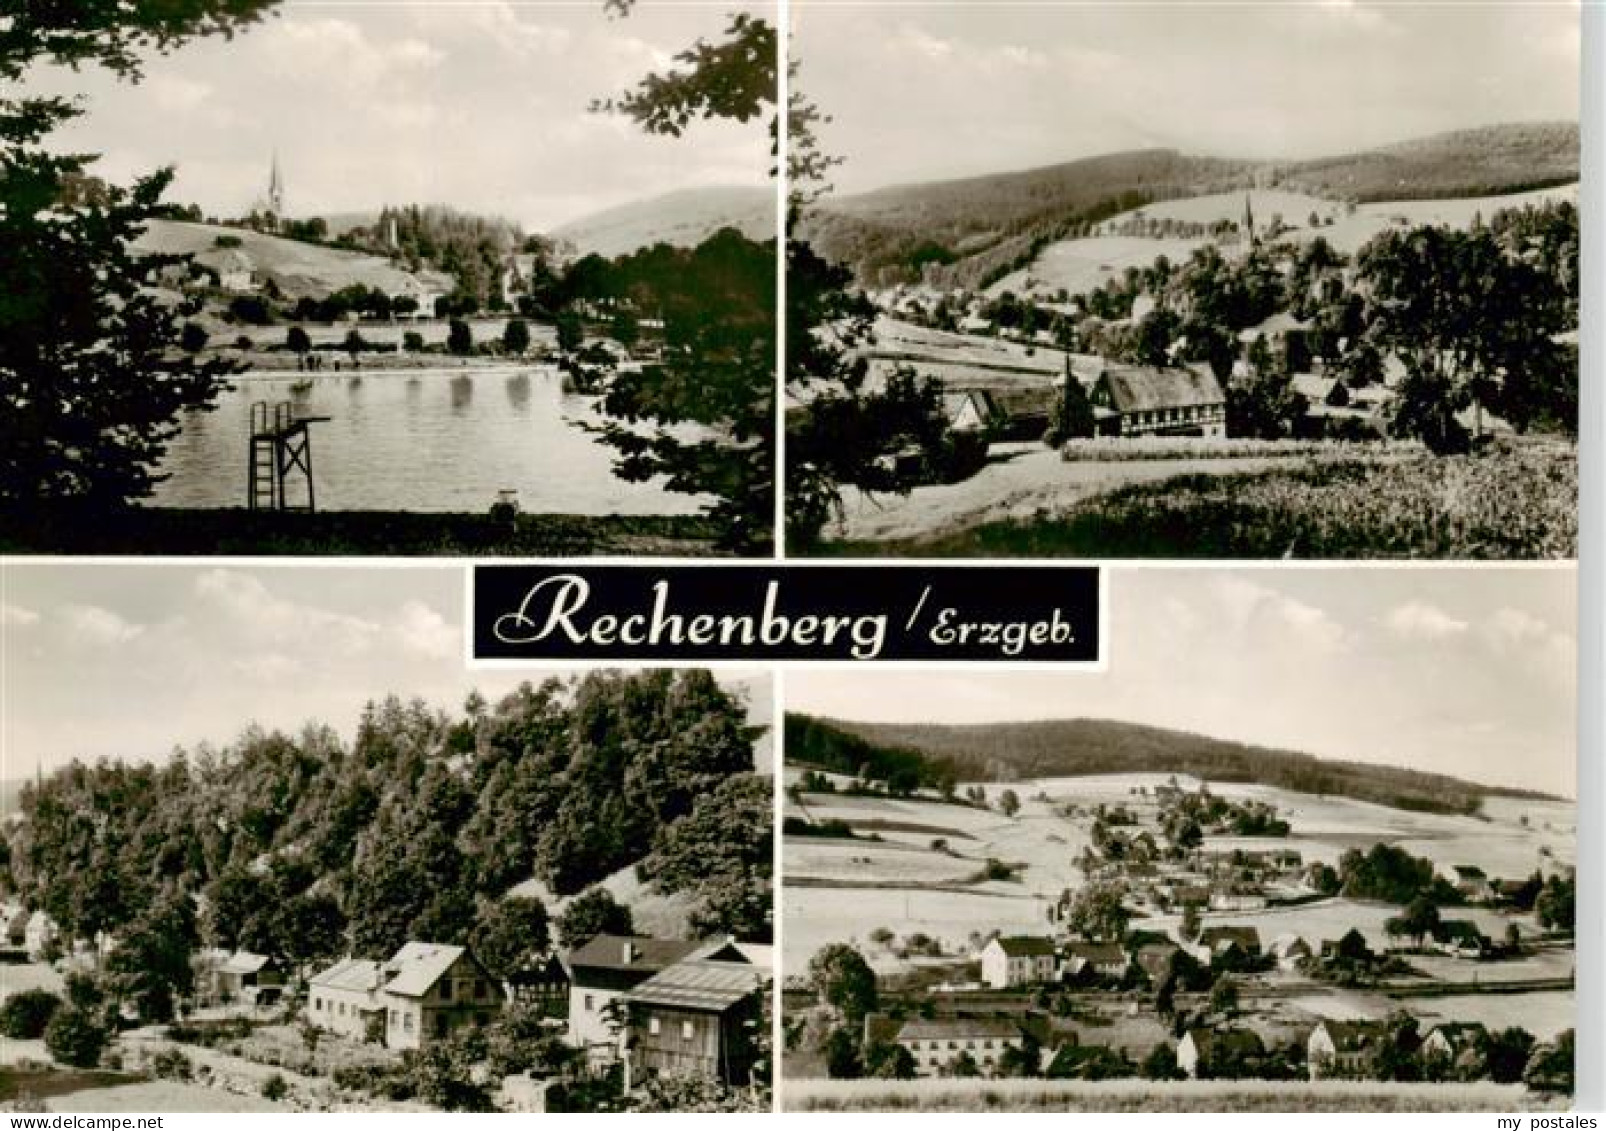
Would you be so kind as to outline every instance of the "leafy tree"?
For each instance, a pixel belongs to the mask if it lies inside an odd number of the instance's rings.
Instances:
[[[1490,1079],[1497,1083],[1515,1083],[1522,1079],[1536,1042],[1532,1034],[1521,1028],[1513,1026],[1486,1034],[1483,1041],[1483,1051],[1488,1067]]]
[[[1001,793],[999,799],[999,811],[1008,817],[1012,817],[1020,810],[1020,801],[1018,795],[1011,789],[1006,788]]]
[[[298,355],[304,355],[312,350],[312,343],[309,335],[305,328],[299,325],[291,325],[286,332],[285,348]]]
[[[1162,1042],[1155,1045],[1139,1066],[1142,1077],[1151,1080],[1171,1080],[1182,1079],[1185,1075],[1179,1068],[1175,1051],[1169,1043]]]
[[[1238,1008],[1239,996],[1236,982],[1230,975],[1224,974],[1217,978],[1211,988],[1209,1003],[1211,1013],[1230,1014]]]
[[[566,350],[564,364],[582,387],[606,388],[599,406],[610,419],[596,430],[618,454],[617,473],[637,482],[661,476],[668,490],[714,496],[705,512],[717,527],[721,546],[743,554],[766,554],[774,539],[775,241],[755,242],[727,228],[697,247],[680,278],[657,292],[664,337],[658,360],[637,370],[620,369],[612,355]],[[679,138],[695,121],[748,121],[774,111],[777,95],[777,36],[771,23],[745,12],[731,16],[722,41],[700,41],[676,56],[677,68],[647,77],[632,90],[595,108],[625,115],[650,134]],[[698,438],[686,438],[686,425],[700,426]]]
[[[0,1007],[0,1034],[15,1040],[31,1040],[41,1038],[54,1014],[63,1006],[62,1000],[55,994],[43,989],[36,988],[15,993],[8,997]]]
[[[556,926],[559,944],[573,951],[600,934],[628,935],[634,932],[633,919],[629,907],[619,904],[608,890],[599,887],[590,890],[572,900],[557,917]]]
[[[1096,882],[1087,885],[1077,891],[1067,912],[1066,919],[1067,930],[1088,940],[1107,940],[1118,941],[1124,937],[1131,915],[1122,902],[1122,891],[1118,885],[1106,882]]]
[[[181,330],[180,345],[182,349],[189,353],[197,353],[204,349],[209,338],[207,331],[200,324],[193,322],[186,322]]]
[[[1474,403],[1495,408],[1520,428],[1559,407],[1563,416],[1575,412],[1577,375],[1551,339],[1569,324],[1569,305],[1557,295],[1555,281],[1522,257],[1506,254],[1491,230],[1456,231],[1446,227],[1422,226],[1403,232],[1384,232],[1362,248],[1357,258],[1362,282],[1370,289],[1372,320],[1368,335],[1381,348],[1394,351],[1406,366],[1406,377],[1398,386],[1392,427],[1396,434],[1417,437],[1438,453],[1465,448],[1469,436],[1454,414]]]
[[[1534,902],[1535,915],[1541,926],[1546,929],[1570,933],[1575,929],[1576,917],[1576,879],[1572,877],[1565,878],[1553,874],[1546,882]]]
[[[507,322],[503,333],[502,342],[505,352],[515,356],[523,356],[530,347],[532,340],[528,324],[521,318],[512,318]]]
[[[1192,941],[1198,938],[1201,926],[1198,907],[1196,903],[1189,902],[1184,905],[1179,931],[1181,939]]]
[[[447,348],[450,353],[461,356],[471,354],[473,350],[473,338],[472,331],[468,324],[461,319],[455,318],[450,320],[448,329]]]
[[[970,1051],[962,1051],[952,1063],[950,1069],[950,1074],[956,1078],[975,1078],[981,1076],[981,1068]]]
[[[109,1029],[97,1018],[71,1006],[56,1010],[44,1032],[44,1043],[51,1056],[59,1062],[73,1067],[92,1068],[99,1064],[101,1055],[110,1039]]]
[[[144,1022],[164,1022],[173,1018],[178,1000],[194,990],[194,975],[189,958],[200,942],[192,904],[181,892],[167,892],[124,930],[117,946],[106,960],[107,986],[115,998],[131,1003]]]
[[[471,936],[471,944],[475,955],[496,979],[505,980],[527,961],[545,952],[550,942],[548,915],[545,905],[537,898],[510,896],[489,906],[480,916]]]
[[[1567,1028],[1553,1041],[1535,1046],[1523,1073],[1523,1082],[1532,1090],[1558,1092],[1570,1095],[1574,1092],[1576,1070],[1575,1031]]]
[[[808,971],[809,982],[821,1002],[838,1010],[849,1028],[857,1029],[866,1014],[873,1011],[877,1004],[877,986],[875,974],[861,954],[849,945],[838,943],[821,948],[809,962]]]
[[[842,1027],[833,1027],[826,1036],[821,1050],[824,1058],[828,1077],[834,1079],[854,1079],[864,1076],[864,1066],[861,1059],[859,1044],[849,1029]]]
[[[866,1047],[863,1054],[864,1076],[885,1079],[913,1079],[916,1075],[916,1063],[912,1054],[903,1045],[892,1042],[875,1042]]]

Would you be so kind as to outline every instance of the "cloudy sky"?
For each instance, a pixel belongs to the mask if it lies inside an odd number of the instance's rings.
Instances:
[[[1126,2],[861,3],[838,0],[794,0],[792,45],[801,67],[799,85],[836,119],[821,131],[826,150],[848,158],[833,178],[840,191],[1024,168],[1134,148],[1169,147],[1196,154],[1252,158],[1330,155],[1456,128],[1512,121],[1574,119],[1579,115],[1579,8],[1572,2],[1470,3],[1374,0],[1133,0]]]
[[[680,139],[651,138],[620,117],[587,112],[592,99],[612,96],[673,65],[672,56],[700,38],[719,39],[735,0],[644,0],[627,19],[609,19],[600,0],[470,0],[333,2],[284,0],[275,16],[231,41],[199,40],[149,62],[141,85],[121,84],[102,71],[37,73],[30,79],[42,90],[83,93],[86,115],[60,135],[61,149],[104,154],[95,171],[120,183],[165,164],[177,165],[178,177],[169,197],[221,216],[243,215],[264,193],[272,154],[277,149],[287,185],[286,211],[302,216],[373,210],[388,203],[444,203],[469,211],[506,216],[535,231],[617,204],[696,186],[765,183],[770,153],[765,124],[698,123]]]
[[[960,723],[1095,716],[1163,726],[1331,757],[1412,767],[1479,781],[1574,795],[1576,752],[1576,588],[1571,568],[1450,568],[1396,569],[1118,569],[1110,580],[1111,663],[1108,672],[788,672],[782,690],[787,709],[861,720]]]
[[[47,566],[0,564],[0,781],[30,777],[38,764],[47,772],[75,757],[164,758],[178,746],[227,745],[251,722],[292,731],[311,719],[329,724],[350,740],[363,703],[392,693],[455,711],[472,687],[494,699],[526,679],[538,682],[551,672],[540,669],[467,672],[463,660],[464,575],[457,569],[303,567],[278,569],[54,563]],[[768,674],[732,670],[719,678],[745,694],[757,719],[771,717]]]

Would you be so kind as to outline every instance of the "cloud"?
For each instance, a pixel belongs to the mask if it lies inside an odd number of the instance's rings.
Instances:
[[[448,620],[433,608],[421,601],[409,600],[402,607],[399,619],[393,630],[402,647],[414,655],[431,660],[448,660],[461,654],[463,643],[461,630],[458,625]]]
[[[1469,629],[1467,622],[1456,618],[1433,605],[1422,601],[1410,601],[1393,608],[1384,619],[1385,625],[1393,634],[1404,639],[1423,641],[1443,641],[1464,635]]]
[[[376,623],[355,616],[334,612],[278,597],[259,577],[217,567],[201,574],[194,583],[195,595],[215,614],[223,617],[246,637],[258,642],[291,643],[318,651],[334,651],[349,654],[365,650],[378,641],[382,631]]]
[[[28,627],[38,623],[40,619],[39,614],[29,609],[8,603],[0,603],[0,627],[13,628],[19,628]]]
[[[94,647],[111,647],[127,643],[138,637],[145,631],[144,626],[133,623],[113,611],[94,605],[69,604],[62,607],[60,615],[65,623],[69,638],[78,643]]]
[[[1291,643],[1300,648],[1331,652],[1345,648],[1351,639],[1348,630],[1324,610],[1240,577],[1219,578],[1213,589],[1230,623],[1239,634],[1253,635],[1268,631],[1276,639],[1292,637]]]

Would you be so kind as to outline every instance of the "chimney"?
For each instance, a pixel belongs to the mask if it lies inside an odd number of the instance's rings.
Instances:
[[[632,964],[638,956],[637,949],[632,940],[627,939],[622,942],[622,962],[626,965]]]

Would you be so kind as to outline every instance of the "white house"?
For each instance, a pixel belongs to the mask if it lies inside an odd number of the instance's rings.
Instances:
[[[1006,1021],[986,1018],[959,1018],[923,1019],[906,1020],[894,1039],[912,1055],[918,1074],[928,1076],[951,1075],[955,1063],[967,1054],[981,1074],[990,1075],[1006,1051],[1021,1048],[1023,1044],[1022,1032],[1017,1026]]]
[[[363,1041],[372,1033],[383,1033],[384,1006],[379,993],[383,980],[378,962],[366,959],[344,958],[312,976],[309,981],[305,1015],[310,1024],[356,1041]]]
[[[1053,941],[1047,937],[1031,936],[1000,936],[991,940],[981,952],[982,981],[991,988],[1006,988],[1050,982],[1056,979],[1058,959]]]
[[[1381,1022],[1361,1020],[1346,1021],[1322,1020],[1307,1039],[1307,1068],[1310,1079],[1335,1078],[1363,1078],[1368,1077],[1376,1051],[1387,1035]]]
[[[1213,1029],[1203,1026],[1190,1028],[1179,1042],[1176,1054],[1178,1067],[1191,1079],[1211,1076],[1215,1067],[1225,1058],[1239,1060],[1264,1054],[1264,1045],[1257,1033],[1247,1029]]]
[[[305,1015],[310,1024],[360,1042],[374,1037],[392,1049],[418,1049],[470,1025],[486,1025],[504,1005],[504,991],[465,947],[410,941],[385,962],[347,958],[314,975],[309,982]]]

